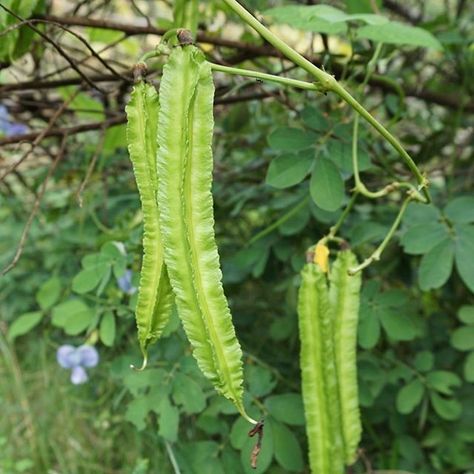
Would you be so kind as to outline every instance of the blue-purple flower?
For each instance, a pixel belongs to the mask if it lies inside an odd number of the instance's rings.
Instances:
[[[25,125],[18,123],[12,122],[10,116],[6,107],[0,104],[0,134],[8,136],[26,133],[29,129]]]
[[[130,295],[134,294],[137,290],[137,288],[136,287],[132,285],[132,271],[130,270],[126,270],[124,274],[121,277],[117,278],[117,283],[120,289],[125,293]]]
[[[84,383],[89,379],[85,368],[95,367],[99,361],[99,356],[97,351],[93,346],[87,345],[78,346],[77,348],[71,345],[63,345],[58,348],[56,356],[57,356],[57,360],[60,366],[67,369],[72,369],[71,376],[71,382],[76,385]]]

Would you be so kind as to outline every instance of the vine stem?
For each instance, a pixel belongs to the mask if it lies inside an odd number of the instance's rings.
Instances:
[[[269,226],[260,232],[249,240],[248,245],[252,244],[271,233],[274,230],[278,228],[281,224],[285,222],[289,219],[296,214],[308,204],[309,200],[309,196],[307,196],[285,214]]]
[[[359,265],[348,270],[349,275],[353,275],[360,271],[369,266],[372,262],[380,260],[381,255],[382,253],[393,236],[399,225],[408,205],[414,198],[411,192],[404,201],[397,216],[392,225],[389,231],[382,242],[372,254],[368,257]]]
[[[274,34],[261,23],[236,0],[223,0],[226,5],[244,21],[285,56],[295,64],[301,67],[314,77],[320,84],[320,90],[329,91],[334,92],[377,130],[392,146],[398,153],[415,176],[418,183],[419,190],[423,191],[425,198],[425,202],[429,203],[431,199],[428,189],[428,181],[426,177],[422,175],[416,164],[397,139],[376,119],[331,75],[320,69]]]
[[[209,63],[213,71],[217,71],[234,75],[238,75],[246,77],[251,77],[260,80],[268,81],[291,87],[308,90],[322,91],[318,85],[312,83],[278,76],[261,72],[225,66],[213,63]]]

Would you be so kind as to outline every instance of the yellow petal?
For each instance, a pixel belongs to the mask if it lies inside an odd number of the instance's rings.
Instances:
[[[314,257],[314,263],[320,266],[320,267],[324,273],[327,273],[329,269],[328,260],[329,254],[329,250],[327,246],[323,244],[318,243],[315,248]]]

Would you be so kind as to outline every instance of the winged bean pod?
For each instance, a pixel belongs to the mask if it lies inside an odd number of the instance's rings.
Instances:
[[[136,310],[136,318],[139,342],[144,358],[143,369],[146,365],[148,346],[158,339],[170,317],[173,300],[173,296],[163,256],[163,247],[159,225],[159,212],[156,196],[157,189],[156,156],[157,145],[158,95],[153,86],[141,81],[135,85],[126,109],[127,117],[127,136],[128,148],[141,201],[143,213],[144,230],[143,237],[143,256]]]
[[[302,391],[306,421],[306,429],[308,438],[310,467],[314,474],[339,474],[343,472],[342,446],[336,373],[333,348],[331,311],[325,274],[319,266],[312,263],[307,263],[300,274],[302,279],[298,297],[298,306],[299,328],[301,346],[300,361],[302,377]]]
[[[362,432],[358,396],[356,353],[358,317],[359,307],[359,298],[361,283],[361,272],[351,276],[347,273],[349,269],[357,265],[356,257],[348,250],[340,251],[333,265],[330,276],[330,290],[329,295],[330,303],[334,313],[334,334],[336,365],[342,418],[342,433],[344,442],[345,462],[352,465],[355,461],[357,448],[359,444]]]
[[[210,379],[217,391],[232,401],[244,417],[253,422],[244,411],[242,400],[243,394],[242,352],[236,337],[229,308],[223,290],[219,259],[214,233],[213,204],[211,190],[213,161],[212,157],[213,103],[214,89],[210,65],[205,61],[202,53],[193,44],[174,48],[164,69],[160,87],[160,107],[158,133],[159,148],[157,161],[159,178],[158,195],[161,210],[160,223],[165,245],[165,257],[181,320],[193,348],[193,354],[205,376]]]

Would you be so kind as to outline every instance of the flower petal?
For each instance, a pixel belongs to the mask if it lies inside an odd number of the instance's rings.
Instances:
[[[75,367],[80,364],[80,360],[77,356],[75,347],[71,345],[63,345],[58,348],[56,355],[57,361],[60,366],[64,368],[71,368]]]
[[[76,366],[78,367],[74,367],[71,373],[71,382],[76,385],[84,383],[88,380],[88,377],[86,372],[84,368],[80,366]]]
[[[78,347],[77,351],[80,357],[80,364],[84,367],[95,367],[98,363],[99,359],[99,355],[95,347],[88,345],[83,345]]]

